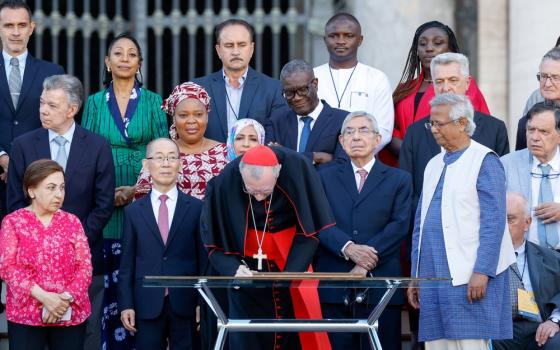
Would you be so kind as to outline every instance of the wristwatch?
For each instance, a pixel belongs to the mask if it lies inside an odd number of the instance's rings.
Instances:
[[[547,319],[555,323],[560,326],[560,318],[556,317],[550,317]]]

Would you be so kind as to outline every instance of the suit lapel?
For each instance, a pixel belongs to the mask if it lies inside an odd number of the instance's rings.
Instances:
[[[153,234],[158,242],[164,247],[164,243],[158,228],[153,209],[151,202],[151,193],[149,193],[139,201],[139,205],[143,220],[144,220],[147,225],[148,230]]]
[[[168,237],[166,244],[166,250],[168,246],[169,247],[171,242],[178,232],[182,222],[187,216],[187,213],[189,209],[188,201],[186,196],[179,192],[178,194],[177,201],[174,214],[172,220]]]
[[[471,139],[476,140],[478,140],[483,128],[484,123],[479,123],[481,116],[478,112],[475,112],[474,116],[474,120],[476,127]]]
[[[352,166],[350,161],[346,162],[340,167],[338,175],[339,180],[342,184],[351,198],[354,203],[358,200],[359,193],[358,193],[356,184],[355,177]]]
[[[87,155],[87,143],[86,141],[87,135],[80,126],[76,124],[74,133],[70,147],[67,164],[65,172],[67,178],[70,178],[73,172],[81,166],[81,162],[83,157]]]
[[[378,160],[376,160],[370,172],[367,177],[361,192],[359,194],[357,204],[367,198],[370,192],[377,187],[379,183],[383,180],[387,167]]]
[[[297,150],[298,144],[297,146],[298,132],[298,117],[296,113],[290,110],[289,114],[288,114],[286,122],[287,126],[286,130],[281,130],[282,135],[285,135],[285,139],[280,142],[285,142],[284,146],[290,149]]]
[[[323,101],[323,108],[316,121],[315,122],[307,143],[306,147],[306,151],[312,150],[315,144],[326,127],[328,127],[329,123],[332,118],[332,110],[328,104]]]
[[[34,146],[36,154],[36,159],[51,159],[50,146],[48,136],[48,130],[43,128],[38,130],[36,137],[36,141],[33,146]]]
[[[6,75],[3,55],[1,56],[0,57],[0,70],[1,68],[0,77],[0,89],[2,97],[6,102],[12,112],[15,112],[9,89],[8,81],[8,77]]]
[[[228,132],[227,127],[227,103],[226,96],[225,83],[222,74],[222,70],[214,73],[212,78],[211,85],[211,96],[213,97],[214,105],[223,133],[227,136]]]
[[[36,60],[29,53],[26,60],[26,64],[24,72],[23,80],[18,102],[18,109],[19,109],[26,97],[28,92],[31,87],[34,80],[37,74],[38,65],[36,64]]]
[[[258,85],[258,78],[253,70],[249,66],[246,80],[243,87],[238,116],[239,119],[253,117],[258,117],[256,116],[249,116],[248,114],[249,108],[253,101]]]
[[[541,279],[540,272],[544,262],[543,256],[541,254],[537,249],[533,249],[528,241],[526,243],[525,252],[527,255],[527,261],[530,278],[532,287],[535,294],[535,299],[539,300],[537,296],[540,294],[540,281]],[[543,304],[536,301],[539,306]]]
[[[530,208],[531,208],[538,203],[532,203],[532,186],[531,182],[532,180],[531,171],[533,159],[532,158],[532,154],[527,150],[529,149],[524,149],[525,155],[525,161],[522,161],[520,165],[517,168],[518,173],[517,175],[521,182],[521,186],[523,193],[527,199],[529,203]],[[529,174],[529,176],[526,175]]]

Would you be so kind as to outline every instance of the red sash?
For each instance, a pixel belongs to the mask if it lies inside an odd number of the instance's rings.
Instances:
[[[322,319],[322,315],[317,288],[318,286],[318,281],[300,281],[298,282],[293,282],[290,291],[296,319]],[[272,234],[267,233],[264,239],[262,247],[263,253],[267,255],[267,260],[273,260],[278,266],[281,271],[283,271],[296,231],[295,226]],[[330,342],[326,332],[300,332],[299,335],[303,350],[331,350]],[[248,229],[245,239],[244,255],[251,258],[257,253],[258,246],[254,229]],[[258,231],[259,237],[262,237],[262,232]],[[307,271],[312,272],[311,265]]]

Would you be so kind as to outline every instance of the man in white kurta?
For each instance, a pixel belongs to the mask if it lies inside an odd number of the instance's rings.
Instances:
[[[330,57],[328,63],[314,68],[314,73],[319,82],[318,94],[320,99],[324,100],[333,107],[349,111],[365,111],[373,115],[378,122],[382,139],[376,150],[376,153],[391,141],[394,123],[394,111],[391,88],[387,77],[382,71],[359,62],[357,58],[357,51],[363,39],[361,32],[361,26],[355,17],[346,13],[340,13],[333,16],[326,24],[324,40]]]

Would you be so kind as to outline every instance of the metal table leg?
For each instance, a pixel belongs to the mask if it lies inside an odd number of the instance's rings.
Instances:
[[[370,327],[368,331],[369,338],[372,349],[377,350],[383,350],[377,333],[377,323],[379,318],[398,288],[401,283],[400,281],[387,281],[388,285],[388,288],[372,312],[369,316],[367,322]]]
[[[205,280],[200,280],[195,286],[199,293],[203,298],[214,313],[218,320],[217,325],[218,335],[215,343],[214,350],[222,350],[224,346],[228,331],[227,326],[229,321],[215,297],[207,285]]]

